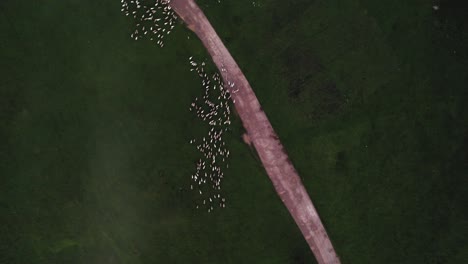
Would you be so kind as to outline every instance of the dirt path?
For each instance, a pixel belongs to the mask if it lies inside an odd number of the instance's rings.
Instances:
[[[338,264],[340,261],[334,249],[323,225],[310,198],[289,158],[259,103],[249,83],[205,16],[194,0],[171,0],[170,5],[191,30],[199,37],[208,51],[226,83],[235,83],[234,87],[230,88],[236,109],[252,143],[257,151],[260,158],[278,194],[299,227],[317,260],[321,264]]]

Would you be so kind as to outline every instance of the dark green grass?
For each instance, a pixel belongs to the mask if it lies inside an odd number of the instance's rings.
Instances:
[[[205,51],[192,33],[180,26],[169,37],[163,50],[146,41],[130,41],[131,21],[119,13],[119,1],[55,1],[48,3],[23,3],[19,1],[3,1],[0,5],[0,238],[0,263],[313,263],[313,257],[297,228],[278,198],[260,164],[240,139],[242,128],[237,120],[228,139],[233,157],[223,185],[228,207],[210,214],[195,209],[194,196],[188,189],[197,154],[187,141],[205,128],[188,110],[191,100],[203,92],[196,75],[189,71],[188,56],[206,57]],[[199,3],[247,76],[298,170],[344,263],[464,263],[467,251],[466,184],[468,138],[467,133],[467,23],[457,1],[442,1],[440,12],[433,12],[431,3],[416,1],[396,4],[392,1],[281,1],[265,0],[255,9],[249,1],[203,1]]]

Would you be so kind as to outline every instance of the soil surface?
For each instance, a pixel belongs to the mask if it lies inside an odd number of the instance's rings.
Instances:
[[[223,78],[226,84],[234,84],[233,87],[226,85],[230,91],[237,112],[248,134],[249,139],[256,150],[278,194],[299,227],[317,260],[321,264],[336,264],[340,262],[316,210],[309,196],[278,137],[270,123],[249,83],[200,8],[193,0],[171,0],[170,5],[191,30],[199,37],[207,49]]]

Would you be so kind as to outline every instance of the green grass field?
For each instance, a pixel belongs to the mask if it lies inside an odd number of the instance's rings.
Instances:
[[[189,69],[188,56],[209,60],[206,52],[195,36],[180,24],[169,37],[163,50],[148,41],[134,41],[129,37],[133,22],[120,13],[120,1],[23,1],[3,0],[0,4],[0,264],[47,263],[132,263],[217,263],[291,264],[314,263],[313,256],[295,224],[276,194],[262,166],[241,139],[242,127],[237,119],[228,138],[232,156],[223,186],[228,208],[210,213],[194,209],[196,195],[189,191],[191,173],[198,155],[188,141],[206,128],[188,110],[191,100],[203,92],[202,84]],[[433,10],[431,2],[419,0],[400,2],[391,1],[299,0],[294,1],[260,0],[253,6],[252,1],[198,0],[199,4],[245,73],[307,187],[343,263],[435,264],[468,262],[467,178],[468,166],[468,92],[468,23],[465,17],[468,10],[458,5],[461,1],[441,1],[439,11]]]

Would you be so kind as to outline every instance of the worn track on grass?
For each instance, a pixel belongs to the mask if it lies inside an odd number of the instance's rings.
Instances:
[[[208,51],[226,83],[235,83],[234,87],[226,86],[230,91],[235,107],[252,143],[256,150],[278,194],[299,227],[311,250],[320,264],[338,264],[340,261],[334,249],[325,229],[311,200],[277,135],[273,129],[255,94],[243,73],[226,48],[202,11],[193,0],[171,0],[169,4],[172,8],[185,23],[200,39]]]

